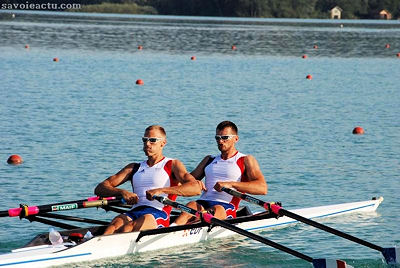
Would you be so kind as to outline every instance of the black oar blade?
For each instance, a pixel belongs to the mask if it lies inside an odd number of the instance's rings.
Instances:
[[[314,259],[312,262],[314,268],[352,268],[354,267],[349,265],[344,261],[340,260],[328,259]]]
[[[398,247],[392,247],[390,248],[383,248],[382,253],[382,254],[384,257],[386,262],[391,265],[396,264],[400,264],[400,248]]]

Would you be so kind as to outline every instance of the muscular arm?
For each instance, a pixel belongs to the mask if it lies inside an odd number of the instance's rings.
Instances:
[[[117,188],[120,185],[126,182],[129,178],[129,176],[133,169],[134,163],[131,163],[126,166],[117,173],[111,176],[99,184],[97,186],[94,191],[96,195],[104,197],[113,196],[122,196],[128,204],[135,204],[138,200],[137,195],[133,193],[126,190]]]
[[[194,178],[198,180],[202,180],[203,179],[205,175],[204,170],[208,161],[209,160],[211,156],[209,155],[205,157],[191,173],[191,174]]]
[[[245,168],[244,173],[244,180],[239,182],[217,182],[214,187],[217,191],[221,191],[222,187],[234,188],[239,191],[251,194],[259,195],[263,195],[267,194],[267,184],[258,164],[257,160],[251,155],[247,155],[244,160],[244,164]]]
[[[172,167],[172,172],[176,180],[179,184],[178,186],[174,186],[154,189],[146,191],[148,200],[152,200],[152,196],[162,193],[165,194],[175,194],[181,196],[192,196],[200,194],[203,187],[201,182],[196,180],[190,173],[188,173],[184,165],[178,160],[173,160]]]

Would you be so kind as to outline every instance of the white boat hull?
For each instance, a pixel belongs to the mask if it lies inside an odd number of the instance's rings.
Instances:
[[[49,245],[43,245],[23,248],[14,250],[10,253],[0,255],[0,266],[27,267],[31,268],[36,267],[45,267],[77,262],[97,260],[103,258],[115,257],[128,254],[157,250],[172,247],[196,243],[202,241],[230,236],[236,234],[231,231],[217,226],[211,229],[207,226],[203,227],[192,228],[188,226],[189,229],[159,234],[140,236],[140,232],[127,233],[104,236],[97,236],[85,242],[72,247],[64,245],[55,246]],[[307,218],[321,218],[341,215],[354,212],[364,212],[375,211],[384,198],[374,200],[333,205],[291,210],[293,212]],[[296,221],[287,217],[280,217],[238,223],[237,226],[250,231],[255,231],[288,226]]]

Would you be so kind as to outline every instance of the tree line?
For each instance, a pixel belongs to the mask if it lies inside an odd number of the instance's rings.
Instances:
[[[101,6],[115,7],[119,13],[130,13],[149,14],[172,15],[209,16],[244,17],[285,18],[328,18],[330,9],[338,5],[342,10],[342,19],[372,19],[377,18],[377,14],[384,9],[388,11],[392,14],[392,18],[399,18],[400,14],[400,0],[1,0],[6,3],[46,3],[50,2],[59,4],[68,2],[81,4],[84,11],[91,11],[90,7]]]
[[[137,0],[132,1],[140,5],[148,5],[154,7],[160,14],[173,15],[213,16],[246,17],[285,18],[329,18],[329,12],[333,7],[338,6],[343,10],[342,15],[342,19],[358,19],[375,18],[379,11],[384,9],[390,12],[394,18],[398,18],[400,14],[400,0]]]

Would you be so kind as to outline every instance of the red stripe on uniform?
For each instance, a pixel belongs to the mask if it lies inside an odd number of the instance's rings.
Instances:
[[[171,178],[172,170],[172,160],[170,160],[164,165],[164,169],[167,173],[170,178]]]
[[[234,211],[228,213],[228,210],[227,212],[227,216],[228,214],[230,215],[235,218],[236,218],[236,211],[239,207],[239,206],[241,199],[237,197],[233,197],[230,203],[233,205],[234,205],[235,209]],[[239,158],[236,163],[239,168],[241,171],[241,180],[239,181],[243,181],[243,176],[245,167],[244,162],[245,156],[243,156]]]
[[[176,180],[173,179],[172,168],[172,161],[174,160],[170,160],[165,164],[164,169],[168,175],[170,180],[170,186],[176,186],[178,185],[176,181]],[[167,220],[161,219],[156,219],[157,225],[162,225],[166,227],[168,227],[170,223],[169,220],[170,214],[172,210],[172,207],[170,206],[164,206],[163,209],[167,214],[168,215],[168,219]],[[169,194],[168,197],[170,200],[175,201],[177,197],[177,195]]]
[[[245,167],[244,162],[245,156],[240,157],[237,161],[237,164],[241,171],[242,176],[243,175]]]

